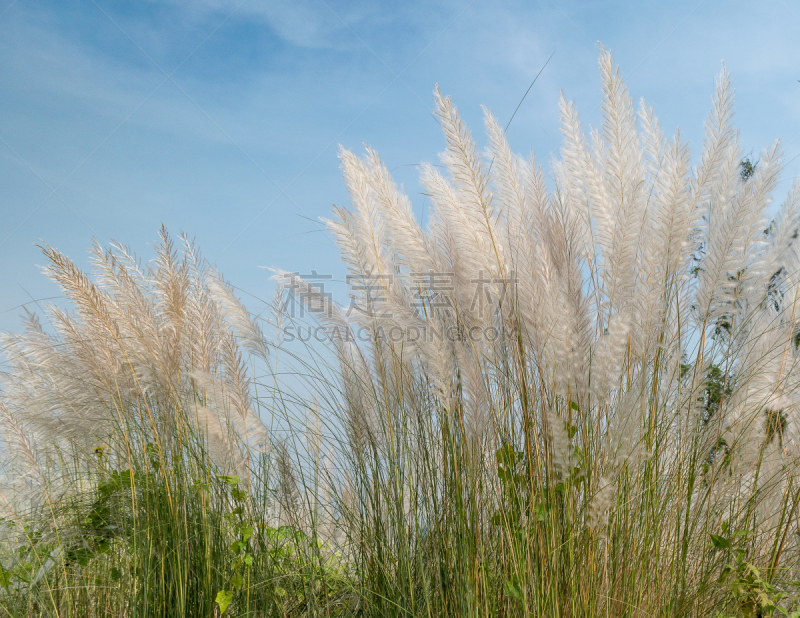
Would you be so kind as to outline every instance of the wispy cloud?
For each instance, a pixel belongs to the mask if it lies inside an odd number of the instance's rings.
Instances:
[[[444,142],[431,114],[434,83],[452,97],[482,144],[481,103],[507,121],[538,70],[554,50],[556,54],[519,111],[508,136],[514,149],[526,154],[532,148],[542,163],[559,145],[557,101],[561,90],[576,103],[584,122],[599,123],[600,88],[596,67],[598,40],[612,50],[623,71],[632,94],[654,104],[667,133],[680,124],[682,135],[697,151],[716,73],[724,57],[734,77],[743,142],[756,150],[782,135],[788,159],[800,152],[800,69],[792,64],[800,54],[799,23],[780,3],[757,9],[743,2],[723,5],[717,0],[688,0],[658,5],[559,1],[490,3],[483,0],[391,3],[355,0],[246,1],[236,0],[159,0],[126,4],[97,0],[78,0],[74,4],[42,0],[15,3],[0,19],[0,133],[49,184],[57,185],[119,125],[119,129],[63,188],[67,198],[93,228],[135,245],[149,242],[162,219],[191,231],[212,254],[238,239],[226,255],[226,274],[237,282],[255,264],[276,263],[299,268],[338,264],[335,249],[320,233],[313,244],[295,240],[314,226],[295,215],[294,201],[312,218],[328,214],[329,203],[347,200],[335,153],[336,141],[357,149],[363,141],[379,150],[422,212],[414,164],[435,159]],[[88,232],[65,208],[48,203],[21,228],[8,251],[0,250],[0,266],[15,263],[41,238],[66,248],[88,246]],[[14,155],[0,145],[0,177],[8,197],[0,203],[3,228],[17,225],[46,192]],[[16,268],[0,268],[0,290],[17,289],[16,282],[36,275]],[[259,167],[289,193],[289,200],[266,181]],[[261,211],[265,214],[240,238],[243,229]],[[185,58],[212,33],[206,44],[183,65]],[[785,170],[791,175],[800,170],[800,158]],[[163,78],[179,67],[174,83]]]
[[[223,15],[235,10],[242,19],[255,20],[267,25],[275,35],[290,45],[309,49],[342,48],[351,44],[347,35],[347,27],[358,27],[362,25],[375,27],[389,22],[399,6],[388,12],[384,7],[362,3],[343,3],[327,5],[317,0],[275,0],[271,1],[213,0],[151,0],[179,8],[183,17],[205,18],[210,14]],[[333,9],[335,15],[331,15],[327,8]]]

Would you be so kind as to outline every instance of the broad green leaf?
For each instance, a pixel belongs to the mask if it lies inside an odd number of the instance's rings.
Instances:
[[[7,588],[11,583],[11,573],[7,571],[0,564],[0,587]]]
[[[236,476],[231,476],[217,475],[218,478],[228,484],[232,487],[236,487],[239,483],[241,479],[238,475]]]
[[[516,582],[510,581],[506,581],[504,585],[507,594],[515,599],[519,601],[523,601],[523,595],[521,590],[519,586]]]
[[[231,603],[233,599],[233,591],[221,590],[216,595],[215,601],[219,606],[221,614],[224,614]]]
[[[729,548],[731,544],[730,540],[721,536],[712,534],[710,536],[713,544],[717,549],[722,550]]]

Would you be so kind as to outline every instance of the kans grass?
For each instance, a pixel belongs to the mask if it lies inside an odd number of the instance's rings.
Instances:
[[[638,116],[608,52],[601,56],[603,124],[586,138],[573,105],[561,100],[563,150],[548,180],[536,161],[512,155],[499,122],[486,111],[487,151],[481,155],[450,99],[435,91],[435,107],[447,142],[441,166],[422,165],[421,180],[432,203],[430,225],[424,230],[375,152],[339,154],[352,203],[327,223],[350,270],[354,304],[340,308],[312,282],[275,270],[279,286],[269,311],[257,318],[246,311],[230,284],[208,266],[191,242],[174,242],[162,231],[155,260],[143,266],[124,245],[94,246],[91,278],[55,249],[45,246],[46,272],[60,287],[72,309],[50,308],[44,325],[30,314],[24,334],[5,336],[0,414],[4,441],[0,610],[10,616],[608,616],[798,616],[800,464],[800,310],[800,185],[775,209],[770,204],[783,159],[776,144],[746,166],[732,121],[732,89],[725,71],[718,78],[701,157],[695,168],[680,134],[666,141],[652,109],[642,104]],[[300,336],[313,326],[325,342]]]

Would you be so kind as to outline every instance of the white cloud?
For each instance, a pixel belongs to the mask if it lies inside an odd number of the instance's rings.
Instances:
[[[325,4],[303,0],[283,1],[243,0],[162,0],[178,7],[189,14],[201,16],[211,13],[222,15],[256,18],[265,21],[277,36],[291,45],[308,48],[321,48],[338,47],[340,38],[336,35],[344,29],[342,19],[346,24],[354,21],[351,14],[338,14],[325,9]]]

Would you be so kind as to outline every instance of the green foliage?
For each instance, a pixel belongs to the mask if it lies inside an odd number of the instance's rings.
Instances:
[[[717,580],[721,584],[726,586],[733,604],[744,618],[764,618],[774,615],[776,611],[781,615],[793,618],[800,618],[800,600],[781,590],[762,577],[761,572],[747,557],[747,540],[753,533],[744,529],[731,534],[728,522],[722,522],[722,535],[710,534],[712,545],[717,552],[721,552],[726,557]]]
[[[13,561],[0,563],[0,586],[7,592],[0,596],[0,605],[13,615],[26,615],[34,605],[38,616],[83,615],[89,601],[99,616],[119,617],[119,608],[129,607],[134,615],[175,616],[231,616],[274,615],[278,616],[313,615],[324,608],[329,616],[341,615],[351,607],[355,573],[334,548],[289,526],[268,526],[269,495],[252,494],[238,476],[206,474],[199,465],[191,475],[185,464],[155,467],[148,450],[132,471],[97,469],[95,485],[82,496],[74,496],[58,515],[60,529],[71,531],[68,536],[55,535],[47,520],[20,528],[14,521],[0,521],[8,531],[7,538],[17,538]]]
[[[744,158],[740,163],[740,176],[743,181],[747,181],[752,177],[756,170],[756,164],[752,163],[749,158]]]
[[[507,526],[515,530],[524,516],[530,509],[530,476],[524,452],[516,450],[512,444],[507,442],[494,453],[497,461],[497,475],[501,482],[505,498],[506,509],[495,512],[491,519],[491,523],[496,526]]]
[[[706,377],[704,397],[704,407],[702,419],[705,424],[710,421],[718,411],[723,399],[729,397],[733,391],[734,383],[733,377],[726,373],[716,364],[712,364]]]
[[[230,548],[232,557],[228,566],[228,580],[227,589],[220,590],[215,597],[220,609],[220,613],[224,615],[236,595],[244,586],[248,570],[253,565],[253,556],[249,551],[250,547],[249,542],[253,534],[253,527],[247,522],[245,501],[248,496],[247,491],[239,486],[241,480],[239,476],[232,476],[218,475],[218,478],[229,486],[234,507],[226,516],[234,530],[235,538]]]

